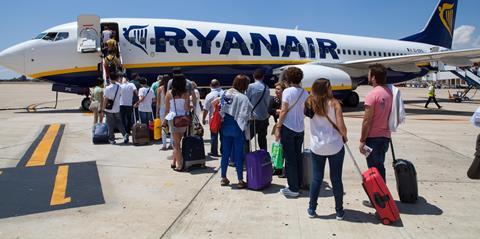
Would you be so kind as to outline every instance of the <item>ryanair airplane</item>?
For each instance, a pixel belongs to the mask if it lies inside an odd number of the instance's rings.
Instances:
[[[101,59],[101,32],[106,27],[116,32],[122,62],[127,71],[127,76],[137,73],[152,80],[158,75],[170,73],[173,67],[181,67],[188,78],[194,81],[201,87],[206,87],[213,78],[219,79],[224,87],[230,86],[235,75],[252,73],[255,68],[264,68],[269,76],[266,81],[271,87],[284,67],[295,65],[304,71],[303,85],[307,90],[314,80],[320,78],[330,79],[337,98],[341,99],[348,106],[356,106],[359,102],[358,94],[354,92],[358,84],[366,81],[369,66],[378,62],[389,68],[388,79],[390,83],[406,81],[425,75],[441,63],[459,67],[470,66],[480,61],[480,49],[464,50],[451,50],[458,0],[440,0],[423,32],[398,40],[394,40],[315,32],[217,23],[160,19],[101,19],[97,16],[79,16],[77,21],[54,27],[43,32],[33,39],[19,44],[0,52],[0,64],[19,73],[32,77],[53,82],[52,91],[74,93],[87,95],[81,105],[88,109],[88,87],[92,87],[101,73],[99,63]]]

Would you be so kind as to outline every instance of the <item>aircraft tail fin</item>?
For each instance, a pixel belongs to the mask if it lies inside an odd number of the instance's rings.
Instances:
[[[452,45],[455,23],[458,0],[440,0],[439,3],[435,9],[430,20],[422,32],[416,34],[402,39],[400,40],[408,41],[417,42],[435,45],[451,49]]]

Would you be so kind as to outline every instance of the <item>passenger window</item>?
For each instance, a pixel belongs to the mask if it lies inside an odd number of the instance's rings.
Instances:
[[[179,39],[178,42],[178,46],[183,47],[184,45],[184,40],[183,39]]]
[[[50,32],[48,33],[41,39],[49,41],[54,41],[55,38],[57,34],[56,32]]]
[[[371,51],[368,52],[370,57],[371,55],[372,57],[372,52]]]
[[[267,50],[271,51],[269,50],[271,50],[271,45],[269,44],[266,45]]]
[[[363,55],[366,56],[367,56],[367,52],[365,51],[363,51]]]
[[[284,51],[285,50],[285,46],[283,45],[281,45],[281,50]]]
[[[153,38],[150,38],[150,44],[153,45],[155,44],[155,38],[151,37]]]
[[[375,52],[373,52],[373,56],[375,56],[376,58],[377,54],[376,52]]]
[[[216,47],[219,48],[221,47],[221,43],[218,41],[216,41]]]
[[[383,54],[384,57],[387,57],[387,53],[385,51]]]
[[[337,54],[341,55],[339,54],[341,54],[341,49],[337,49]]]
[[[228,49],[230,48],[230,42],[225,42],[224,45],[225,48]]]
[[[139,41],[140,41],[141,44],[145,44],[146,42],[146,38],[145,37],[141,37]]]
[[[61,32],[59,33],[58,33],[55,39],[55,41],[58,41],[66,39],[69,37],[69,33],[67,32]]]
[[[250,47],[251,49],[255,49],[255,45],[252,43],[251,42]]]
[[[292,51],[297,51],[297,46],[292,46],[294,47],[288,46],[290,47]]]
[[[170,45],[173,46],[175,45],[175,39],[170,39],[169,42]]]
[[[346,55],[346,50],[344,48],[342,51],[343,55]]]
[[[353,55],[356,55],[356,50],[351,51],[353,52]]]
[[[348,55],[351,55],[352,54],[351,50],[348,50]]]
[[[233,48],[239,48],[240,46],[241,45],[237,42],[236,42],[234,43],[233,44]]]
[[[158,42],[160,43],[158,44],[162,46],[166,45],[166,40],[164,38],[160,38]]]
[[[202,43],[199,39],[197,42],[197,47],[201,47]]]
[[[211,48],[212,43],[211,40],[207,40],[205,43],[205,44],[207,48]]]
[[[188,43],[187,41],[188,46],[191,46],[189,47],[193,46],[193,41],[192,40],[188,40]]]

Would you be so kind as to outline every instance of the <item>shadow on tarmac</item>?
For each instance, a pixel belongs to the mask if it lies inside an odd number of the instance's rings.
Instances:
[[[419,197],[416,203],[412,204],[403,203],[399,201],[396,201],[397,206],[401,214],[416,215],[441,215],[443,214],[443,210],[436,206],[427,202],[425,198],[421,197]]]

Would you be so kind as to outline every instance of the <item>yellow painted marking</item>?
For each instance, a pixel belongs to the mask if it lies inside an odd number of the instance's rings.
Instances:
[[[26,165],[26,167],[37,166],[44,166],[45,164],[54,142],[60,127],[60,124],[51,124],[47,132],[42,139],[35,150],[31,157],[28,161]]]
[[[91,112],[86,112],[82,114],[85,116],[91,116],[94,114]]]
[[[158,62],[154,63],[134,64],[124,64],[124,68],[137,68],[160,67],[185,66],[203,66],[226,65],[246,65],[279,64],[285,65],[292,64],[303,64],[308,63],[313,61],[309,60],[262,60],[253,60],[249,61],[207,61],[185,62]],[[39,78],[47,76],[75,73],[82,72],[97,71],[97,66],[89,66],[87,67],[81,67],[65,69],[49,71],[37,73],[29,75],[32,78]]]
[[[68,174],[69,166],[67,165],[61,165],[63,166],[59,166],[55,180],[55,182],[53,191],[50,204],[52,206],[61,205],[72,202],[71,201],[71,197],[65,197],[66,195],[67,182],[68,178]]]
[[[165,182],[164,185],[166,187],[172,187],[174,184],[171,182]]]

